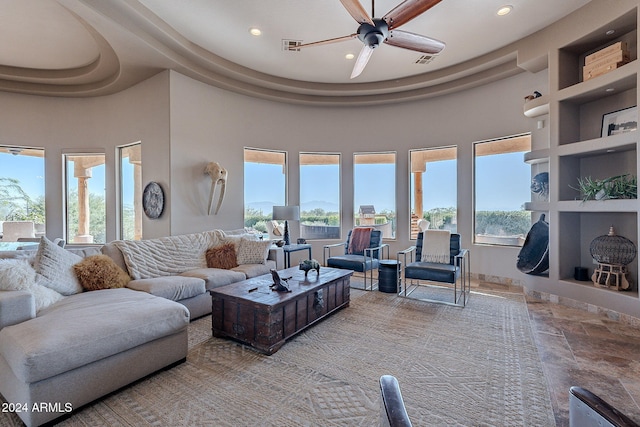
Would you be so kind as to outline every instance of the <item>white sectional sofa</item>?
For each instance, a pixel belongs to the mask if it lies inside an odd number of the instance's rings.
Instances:
[[[211,312],[211,299],[206,290],[265,273],[272,268],[283,269],[284,257],[281,248],[269,247],[267,243],[251,243],[251,236],[214,230],[206,232],[133,242],[115,241],[103,246],[101,252],[107,255],[133,279],[125,287],[87,291],[70,284],[69,264],[56,267],[67,271],[58,277],[39,270],[45,262],[34,264],[35,284],[16,290],[0,290],[0,393],[27,426],[35,426],[52,421],[92,401],[156,371],[184,361],[187,354],[187,327],[190,320]],[[237,253],[237,266],[222,268],[208,267],[207,253],[231,242]],[[99,251],[67,251],[43,239],[35,257],[36,261],[43,250],[50,251],[49,261],[56,262],[74,252],[86,257],[94,255]],[[8,261],[0,260],[0,275],[32,267],[9,268]],[[0,278],[0,288],[6,289],[8,284]],[[82,258],[73,255],[72,262]]]

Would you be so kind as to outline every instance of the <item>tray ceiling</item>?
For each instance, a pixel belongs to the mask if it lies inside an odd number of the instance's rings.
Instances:
[[[291,40],[305,43],[352,34],[358,25],[338,0],[281,0],[274,2],[259,0],[192,0],[188,1],[143,0],[4,0],[0,16],[0,38],[12,42],[0,44],[0,90],[55,96],[93,96],[115,93],[166,69],[172,69],[209,84],[254,96],[299,103],[358,104],[389,102],[432,96],[497,79],[523,71],[517,62],[517,43],[588,3],[588,0],[512,0],[513,10],[506,16],[498,16],[495,12],[509,0],[445,0],[405,25],[401,29],[445,41],[447,48],[439,55],[427,60],[418,53],[384,44],[377,49],[362,75],[355,79],[348,79],[355,59],[345,59],[346,53],[357,55],[362,45],[358,39],[291,52],[283,48],[283,42]],[[376,0],[375,15],[381,17],[401,0]],[[263,34],[257,37],[250,34],[250,28],[259,28]],[[364,0],[362,6],[370,13],[372,3]]]

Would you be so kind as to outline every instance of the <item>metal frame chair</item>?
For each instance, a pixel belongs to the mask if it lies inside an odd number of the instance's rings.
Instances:
[[[421,280],[428,283],[447,283],[453,285],[453,302],[420,297],[415,299],[432,302],[447,304],[462,307],[466,306],[470,292],[470,272],[469,267],[470,259],[469,250],[461,248],[461,235],[452,232],[450,239],[450,264],[445,264],[421,261],[424,238],[424,233],[420,231],[415,245],[396,254],[399,266],[398,270],[399,290],[399,296],[411,298],[411,294],[421,286]]]
[[[397,379],[391,375],[382,375],[379,380],[381,396],[380,421],[380,426],[389,427],[411,427],[412,424],[408,416],[404,402]]]
[[[373,277],[373,271],[378,269],[380,259],[384,259],[384,249],[386,248],[387,260],[390,254],[389,244],[382,244],[382,232],[379,230],[372,230],[369,245],[362,254],[349,254],[348,251],[350,239],[353,230],[349,230],[346,242],[342,243],[332,244],[323,246],[323,265],[329,267],[353,270],[364,274],[364,290],[374,290],[374,286]],[[332,256],[331,249],[337,247],[344,247],[344,254]],[[367,278],[369,278],[369,289],[367,289]]]

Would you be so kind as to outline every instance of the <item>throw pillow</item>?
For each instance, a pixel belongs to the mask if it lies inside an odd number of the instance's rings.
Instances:
[[[131,279],[129,275],[108,256],[100,254],[89,256],[73,266],[75,272],[82,287],[87,291],[116,288],[121,288],[127,285]]]
[[[213,268],[230,269],[238,266],[237,260],[236,247],[233,243],[229,242],[209,249],[206,252],[207,268]]]
[[[82,287],[79,282],[73,269],[73,265],[82,260],[82,257],[72,253],[48,240],[46,237],[42,237],[34,261],[34,268],[37,274],[37,283],[58,292],[63,295],[71,295],[77,293],[82,292]]]
[[[243,237],[238,248],[237,261],[238,265],[249,264],[265,264],[269,253],[269,250],[272,244],[270,241],[250,240]]]
[[[34,297],[37,312],[63,298],[61,294],[43,286],[36,284],[36,273],[27,260],[23,259],[8,259],[4,260],[0,260],[0,290],[21,290],[30,292]]]

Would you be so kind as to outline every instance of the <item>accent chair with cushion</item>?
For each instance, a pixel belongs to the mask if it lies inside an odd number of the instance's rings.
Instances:
[[[368,227],[358,227],[348,232],[346,242],[337,244],[327,245],[323,246],[323,262],[325,266],[329,267],[352,270],[357,272],[364,273],[364,290],[373,290],[374,285],[373,280],[373,272],[378,269],[380,259],[384,259],[384,249],[386,248],[387,260],[389,256],[389,246],[382,243],[382,232]],[[343,253],[332,255],[331,250],[337,247],[343,248]]]
[[[400,266],[400,273],[401,281],[404,285],[399,295],[405,297],[411,297],[426,301],[449,304],[464,307],[468,299],[470,291],[469,250],[461,248],[461,236],[456,233],[451,233],[441,230],[427,230],[418,234],[416,245],[397,253],[397,259]],[[446,296],[449,289],[453,294],[453,301],[447,301]],[[432,288],[421,287],[423,284]]]

